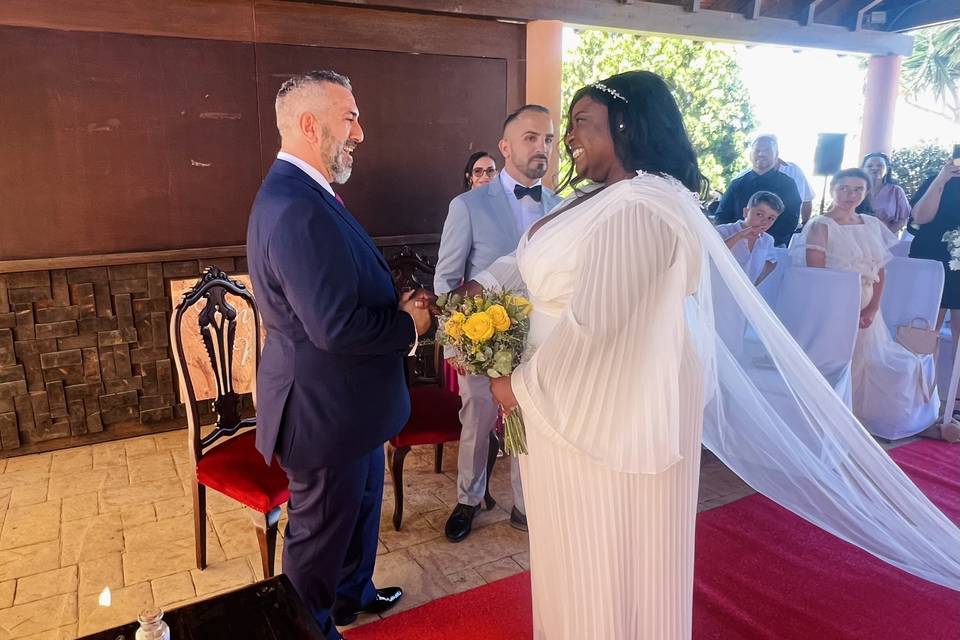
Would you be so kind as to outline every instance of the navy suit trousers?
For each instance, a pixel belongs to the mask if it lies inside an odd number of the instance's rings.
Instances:
[[[289,479],[288,519],[283,540],[283,570],[314,616],[328,640],[339,640],[341,636],[332,621],[334,611],[350,612],[359,609],[373,601],[376,593],[372,580],[377,551],[385,466],[383,446],[378,446],[361,457],[339,465],[305,470],[284,467]]]

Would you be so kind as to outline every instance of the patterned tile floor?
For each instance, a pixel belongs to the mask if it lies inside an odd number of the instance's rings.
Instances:
[[[132,620],[151,601],[169,609],[240,587],[261,577],[259,553],[250,513],[233,501],[208,491],[208,568],[201,572],[195,568],[189,464],[185,430],[0,461],[0,638],[70,639]],[[393,491],[387,478],[376,580],[379,585],[403,585],[406,595],[394,613],[522,571],[528,567],[527,535],[508,526],[511,497],[508,464],[498,463],[491,485],[498,506],[478,516],[472,536],[455,546],[443,538],[444,523],[456,501],[456,447],[447,446],[443,474],[433,474],[433,448],[415,448],[407,458],[405,470],[406,497],[403,529],[398,533],[392,528]],[[700,509],[711,509],[753,492],[708,452],[702,462]],[[112,606],[100,607],[99,596],[106,585],[112,590]]]

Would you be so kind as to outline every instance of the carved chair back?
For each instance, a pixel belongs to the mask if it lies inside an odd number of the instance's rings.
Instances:
[[[208,267],[194,287],[186,292],[177,307],[171,321],[171,328],[182,397],[186,403],[191,453],[195,464],[219,438],[233,435],[243,429],[256,426],[256,418],[242,418],[242,397],[235,389],[237,328],[241,317],[251,317],[253,324],[254,377],[260,361],[260,320],[253,294],[242,283],[231,278],[216,266]],[[208,433],[204,434],[201,423],[200,402],[191,379],[191,368],[209,365],[215,379],[216,393],[213,403],[215,421]],[[183,331],[188,311],[202,302],[206,303],[197,315],[197,324],[186,329],[199,332],[205,352],[205,362],[188,362],[184,347]],[[240,313],[246,306],[252,313]]]

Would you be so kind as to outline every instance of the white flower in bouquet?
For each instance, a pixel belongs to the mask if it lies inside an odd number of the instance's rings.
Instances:
[[[955,271],[960,271],[960,228],[946,232],[941,239],[946,243],[951,258],[948,264],[950,270]]]

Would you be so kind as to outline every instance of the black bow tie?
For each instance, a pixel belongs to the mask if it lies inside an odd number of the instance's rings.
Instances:
[[[515,197],[519,200],[526,196],[530,196],[535,202],[541,202],[542,194],[542,185],[536,185],[532,187],[525,187],[519,184],[515,184],[514,191]]]

